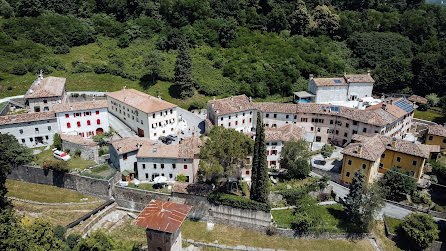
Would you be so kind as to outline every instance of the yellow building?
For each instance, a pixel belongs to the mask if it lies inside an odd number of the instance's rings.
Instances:
[[[410,171],[414,178],[419,181],[423,174],[425,162],[430,156],[432,152],[439,152],[440,146],[430,146],[393,138],[386,136],[376,134],[374,135],[354,135],[351,142],[342,152],[344,156],[343,160],[341,176],[341,183],[347,185],[351,184],[354,174],[358,169],[362,169],[368,183],[374,182],[378,176],[378,173],[384,173],[394,166]]]
[[[432,125],[428,126],[428,132],[427,132],[425,144],[430,145],[439,145],[441,149],[441,152],[446,152],[446,128],[440,125]]]

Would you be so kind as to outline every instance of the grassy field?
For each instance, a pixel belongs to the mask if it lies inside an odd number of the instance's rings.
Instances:
[[[414,112],[414,118],[416,118],[431,121],[441,124],[445,122],[445,120],[443,117],[443,115],[437,112],[430,110],[426,111],[422,111],[416,110]]]
[[[8,190],[7,196],[10,196],[22,199],[34,201],[38,202],[51,203],[61,203],[80,202],[84,202],[99,201],[99,199],[94,197],[82,194],[75,191],[70,190],[47,185],[37,184],[19,181],[13,180],[6,180],[6,186]]]
[[[342,205],[337,204],[333,205],[325,206],[320,206],[322,214],[321,219],[323,223],[315,228],[313,230],[320,232],[326,232],[339,233],[350,232],[354,231],[354,227],[349,222],[345,215],[343,210]],[[293,221],[293,208],[288,210],[272,210],[271,212],[276,223],[278,227],[286,228],[290,228]]]
[[[397,230],[403,221],[398,219],[387,217],[386,218],[387,226],[388,226],[390,233],[395,234]]]
[[[100,166],[85,170],[81,173],[80,174],[84,176],[95,178],[108,180],[109,179],[118,171],[116,169],[111,167],[107,164],[105,164]]]
[[[373,233],[376,238],[378,243],[383,247],[383,250],[388,251],[401,251],[401,249],[397,247],[396,243],[388,238],[387,237],[385,233],[384,224],[384,222],[382,221],[377,221],[373,229]]]
[[[340,240],[315,240],[293,239],[285,238],[274,236],[269,236],[265,234],[236,228],[219,225],[215,225],[213,231],[207,231],[205,222],[195,222],[187,220],[182,224],[182,235],[183,239],[190,239],[201,242],[212,243],[216,240],[221,244],[233,246],[242,245],[263,248],[271,248],[289,250],[330,250],[334,251],[339,250],[362,250],[360,251],[374,250],[369,240],[354,241]],[[113,230],[111,234],[113,238],[129,240],[139,243],[146,243],[146,236],[143,228],[130,225],[131,219],[120,227]]]
[[[95,166],[97,164],[93,161],[87,160],[82,159],[81,157],[75,156],[71,152],[70,157],[71,155],[71,160],[67,161],[69,170],[73,170],[77,169],[78,170],[82,170],[87,168],[91,166]],[[35,163],[41,166],[42,166],[43,162],[47,160],[57,160],[53,157],[51,148],[50,150],[43,151],[35,156]]]
[[[153,184],[147,183],[140,183],[137,188],[134,183],[129,183],[129,187],[132,188],[134,188],[144,190],[157,192],[170,194],[171,192],[169,191],[167,186],[166,186],[161,189],[155,189],[153,186]]]

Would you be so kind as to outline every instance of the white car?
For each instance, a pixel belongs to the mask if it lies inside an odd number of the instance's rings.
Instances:
[[[60,151],[56,149],[53,149],[53,156],[57,159],[65,161],[69,161],[71,158],[68,154],[63,152],[64,151]]]

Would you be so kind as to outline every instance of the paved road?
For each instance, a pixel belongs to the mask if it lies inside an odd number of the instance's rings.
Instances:
[[[181,129],[183,130],[184,134],[178,136],[183,137],[190,137],[192,136],[192,132],[194,132],[195,136],[200,136],[198,135],[204,134],[205,129],[204,126],[204,120],[193,113],[181,108],[178,108],[178,118],[179,116],[183,120],[183,124]]]
[[[122,137],[137,137],[136,133],[131,130],[130,127],[129,127],[116,117],[110,113],[109,114],[109,123],[112,128]]]

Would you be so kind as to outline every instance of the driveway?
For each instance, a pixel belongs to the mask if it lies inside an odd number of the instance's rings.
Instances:
[[[119,119],[110,113],[109,114],[109,123],[110,125],[121,138],[130,137],[137,137],[136,133],[129,127],[125,124]]]
[[[204,120],[195,114],[184,109],[180,108],[178,108],[179,125],[178,124],[179,129],[183,131],[183,134],[179,135],[179,137],[191,137],[193,132],[195,136],[199,136],[205,132],[204,124]]]

